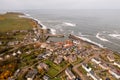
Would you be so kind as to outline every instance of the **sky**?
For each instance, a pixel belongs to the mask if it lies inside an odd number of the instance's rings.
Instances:
[[[0,0],[0,10],[19,10],[23,9],[21,10],[28,9],[120,9],[120,0]]]

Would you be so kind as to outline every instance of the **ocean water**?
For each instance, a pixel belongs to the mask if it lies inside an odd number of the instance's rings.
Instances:
[[[67,35],[69,34],[73,34],[82,38],[83,39],[96,44],[100,46],[106,47],[115,51],[116,51],[120,52],[120,10],[24,10],[20,12],[23,12],[27,14],[28,14],[38,20],[48,28],[51,28],[52,32],[55,33],[63,34]]]
[[[96,44],[100,46],[106,47],[115,51],[116,51],[120,52],[120,10],[26,10],[25,13],[29,14],[33,17],[37,19],[48,28],[51,28],[53,33],[66,34],[64,35],[73,34],[82,38],[83,39]]]

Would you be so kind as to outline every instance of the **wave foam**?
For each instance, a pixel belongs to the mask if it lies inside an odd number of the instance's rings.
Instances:
[[[106,48],[104,46],[91,40],[87,38],[78,36],[75,36],[85,41],[89,42],[98,46],[102,48]]]
[[[64,27],[65,26],[69,26],[74,27],[77,25],[72,23],[67,22],[63,22]]]
[[[83,35],[80,31],[78,34],[83,37],[84,36],[90,36],[88,35]]]
[[[56,34],[56,30],[51,28],[50,31],[51,29],[51,34],[55,35]]]
[[[108,40],[99,36],[101,35],[98,33],[96,35],[96,39],[97,38],[102,41],[109,42],[109,40]]]
[[[120,34],[109,34],[109,36],[117,39],[120,39]]]
[[[20,15],[17,17],[24,18],[29,18],[34,20],[38,22],[38,24],[42,26],[42,29],[47,29],[47,27],[40,22],[41,21],[33,17],[28,14],[23,14],[25,15]]]

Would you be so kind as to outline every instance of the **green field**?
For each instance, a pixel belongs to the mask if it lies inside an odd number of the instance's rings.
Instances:
[[[33,20],[25,18],[21,18],[17,15],[23,15],[19,13],[7,13],[5,14],[0,14],[0,32],[5,32],[13,30],[27,30],[32,28],[32,26]]]
[[[51,61],[49,60],[45,60],[45,62],[48,66],[49,64],[49,69],[47,73],[51,78],[55,77],[55,75],[59,73],[59,72],[62,68],[59,66],[55,64]]]

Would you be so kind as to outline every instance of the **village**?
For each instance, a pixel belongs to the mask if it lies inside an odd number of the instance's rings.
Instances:
[[[33,30],[29,31],[13,31],[14,34],[23,34],[25,33],[26,35],[23,40],[16,40],[12,42],[9,41],[7,44],[9,46],[16,46],[4,54],[1,54],[0,57],[0,61],[2,62],[13,59],[14,60],[18,61],[16,62],[15,62],[17,66],[13,72],[9,72],[8,74],[2,73],[0,78],[2,79],[2,78],[10,80],[119,80],[120,78],[120,56],[119,54],[107,49],[104,49],[97,46],[89,43],[80,39],[75,36],[70,34],[67,40],[63,41],[56,42],[47,40],[49,33],[48,35],[48,30],[41,29],[37,28],[33,28]],[[1,46],[3,42],[0,42],[0,44]]]
[[[42,29],[42,25],[38,24],[37,21],[31,20],[29,21],[35,22],[33,27],[31,28],[33,29],[21,30],[15,30],[4,32],[0,32],[0,80],[120,80],[120,54],[117,52],[110,50],[106,48],[102,48],[96,45],[83,40],[75,36],[76,35],[69,34],[65,40],[60,41],[56,41],[49,39],[54,37],[57,38],[64,38],[65,35],[59,34],[52,34],[50,30],[51,29]],[[8,15],[13,15],[13,13],[9,13]]]

